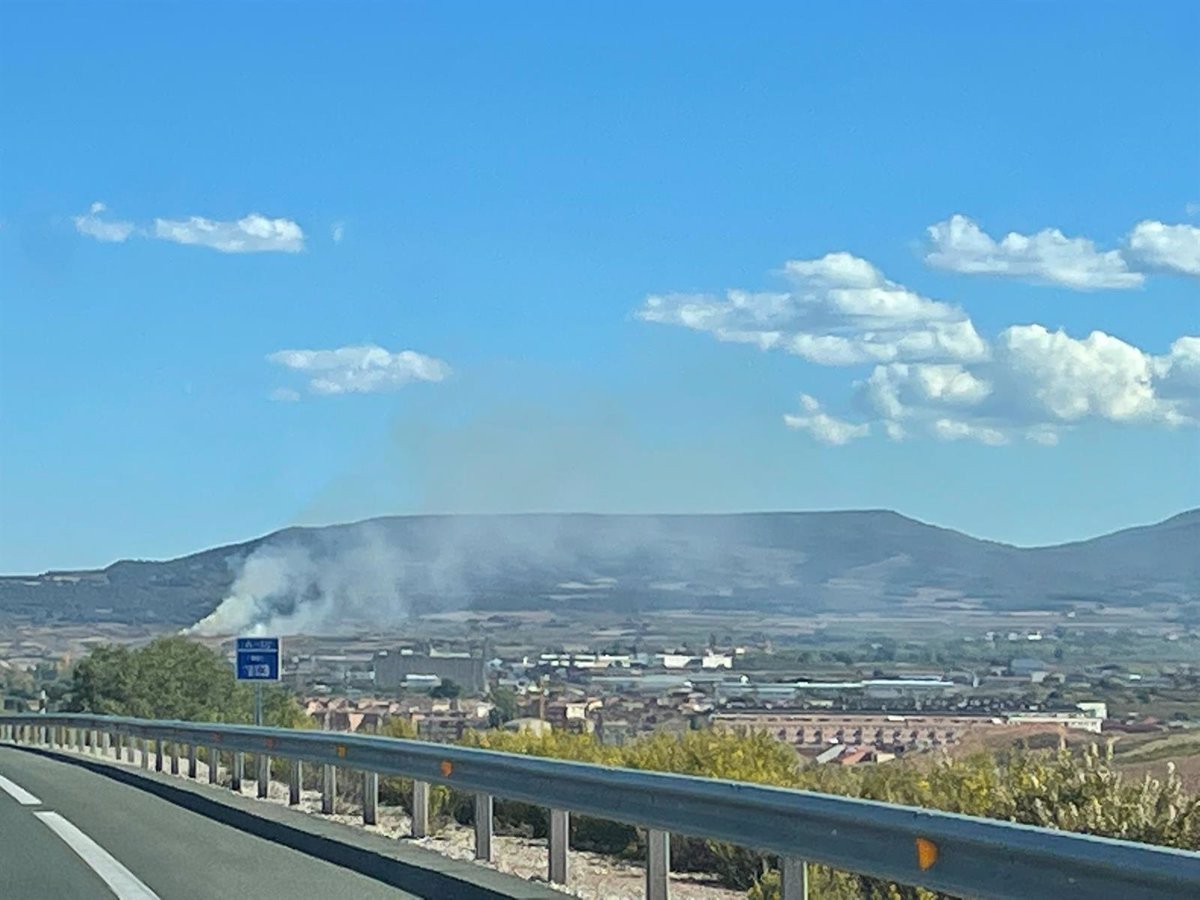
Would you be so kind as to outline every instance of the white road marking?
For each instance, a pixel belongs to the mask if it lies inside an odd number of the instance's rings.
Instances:
[[[36,797],[17,784],[1,775],[0,777],[0,790],[2,790],[22,805],[30,806],[41,805],[41,801]]]
[[[155,893],[98,844],[60,814],[50,811],[40,811],[33,814],[59,836],[108,886],[119,900],[161,900]]]

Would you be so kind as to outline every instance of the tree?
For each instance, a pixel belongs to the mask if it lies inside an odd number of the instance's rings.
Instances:
[[[457,683],[450,679],[443,679],[439,684],[430,690],[430,696],[434,698],[445,699],[454,699],[460,697],[462,693],[462,687]]]
[[[144,718],[247,723],[253,720],[253,694],[249,687],[236,681],[232,666],[220,653],[182,636],[160,638],[137,650],[117,645],[99,646],[74,668],[65,706],[68,710]],[[283,689],[272,685],[264,690],[264,723],[281,727],[302,727],[307,720],[294,697]]]
[[[489,713],[489,727],[496,728],[517,717],[519,711],[517,694],[510,688],[498,686],[492,690],[490,697],[494,706]]]

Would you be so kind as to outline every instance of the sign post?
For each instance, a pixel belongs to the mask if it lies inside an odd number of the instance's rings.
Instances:
[[[260,638],[244,637],[236,640],[236,680],[252,682],[254,686],[254,724],[260,727],[263,723],[263,707],[262,688],[263,682],[279,681],[281,672],[281,647],[279,637]],[[270,773],[270,758],[264,754],[258,754],[257,759],[257,794],[259,798],[267,798]]]
[[[262,707],[262,682],[280,681],[281,667],[280,663],[281,651],[280,639],[276,637],[259,638],[243,637],[236,640],[236,680],[253,682],[255,690],[255,700],[254,721],[255,725],[262,725],[263,712]]]

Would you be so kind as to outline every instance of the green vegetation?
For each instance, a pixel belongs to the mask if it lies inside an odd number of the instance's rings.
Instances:
[[[432,688],[429,692],[430,697],[440,699],[454,699],[462,696],[462,687],[456,682],[450,679],[444,679],[437,685]]]
[[[1170,764],[1165,778],[1126,779],[1116,768],[1111,745],[976,754],[962,759],[928,757],[866,767],[802,766],[791,748],[762,733],[746,737],[710,730],[648,736],[621,746],[604,745],[592,737],[556,731],[546,734],[496,730],[468,733],[462,744],[474,747],[638,769],[672,772],[827,792],[1200,851],[1200,796],[1190,795]],[[231,722],[251,721],[251,690],[235,681],[231,665],[218,653],[183,637],[170,637],[135,650],[119,646],[100,647],[71,671],[66,708],[107,714]],[[672,861],[676,870],[713,872],[728,886],[748,890],[751,897],[770,900],[779,896],[777,861],[768,855],[719,842],[673,836]],[[929,900],[940,895],[814,865],[810,875],[813,897],[838,899]],[[571,822],[573,847],[634,857],[645,853],[637,828],[575,815]],[[542,837],[548,830],[546,809],[497,798],[495,810],[498,829]],[[434,785],[430,797],[432,822],[470,821],[474,809],[469,795]],[[285,727],[302,727],[308,723],[296,700],[284,690],[275,687],[266,691],[266,722]],[[411,809],[412,782],[407,778],[381,778],[380,801]],[[1167,753],[1167,741],[1159,738],[1125,754],[1137,763],[1158,760]],[[493,693],[497,725],[517,713],[516,697],[499,689]],[[390,737],[415,739],[417,730],[407,721],[395,718],[380,731]]]
[[[221,654],[187,638],[175,636],[158,639],[136,650],[120,645],[100,646],[78,663],[72,672],[64,708],[69,711],[159,719],[247,723],[253,721],[253,693],[250,687],[237,682],[231,665]],[[268,686],[264,692],[264,724],[282,727],[306,727],[308,719],[294,697],[282,687]]]
[[[981,754],[962,760],[947,759],[849,768],[827,766],[800,768],[791,749],[764,735],[741,737],[713,731],[697,731],[678,737],[657,734],[620,747],[604,746],[589,737],[560,733],[539,736],[529,733],[486,732],[469,735],[465,743],[484,748],[627,767],[731,779],[860,797],[1188,849],[1200,849],[1200,797],[1188,795],[1172,769],[1164,780],[1127,781],[1112,765],[1112,753],[1092,744],[1075,754],[1064,748],[1048,752],[1020,752],[1001,757]],[[673,866],[681,870],[714,871],[729,887],[749,888],[761,900],[779,896],[773,858],[717,842],[679,838],[672,845]],[[815,866],[812,875],[814,897],[908,900],[939,895]],[[607,822],[600,827],[582,819],[573,825],[572,843],[577,847],[631,854],[639,853],[635,829]],[[544,811],[521,804],[497,804],[498,824],[544,834]]]
[[[497,685],[490,693],[490,698],[494,708],[489,713],[489,725],[493,728],[497,728],[517,717],[519,710],[518,696],[513,689]]]

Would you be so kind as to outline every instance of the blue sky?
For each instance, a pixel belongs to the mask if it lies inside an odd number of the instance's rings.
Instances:
[[[1066,540],[1160,519],[1200,503],[1200,68],[1194,48],[1200,13],[1193,3],[759,4],[348,4],[4,3],[0,19],[0,571],[33,571],[175,555],[287,526],[424,511],[710,511],[884,507],[981,536],[1025,544]]]

